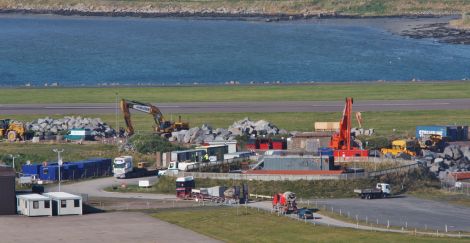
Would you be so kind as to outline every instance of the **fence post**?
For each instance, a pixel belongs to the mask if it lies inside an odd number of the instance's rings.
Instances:
[[[390,227],[390,223],[388,219],[387,221],[387,229],[391,228]]]

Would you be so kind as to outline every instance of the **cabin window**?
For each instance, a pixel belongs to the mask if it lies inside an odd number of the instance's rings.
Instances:
[[[50,201],[44,201],[44,207],[46,208],[50,208]]]
[[[66,200],[61,200],[61,208],[66,208],[67,205]]]
[[[79,199],[75,199],[74,202],[74,207],[80,207],[80,200]]]
[[[33,209],[38,209],[39,207],[39,201],[33,201]]]

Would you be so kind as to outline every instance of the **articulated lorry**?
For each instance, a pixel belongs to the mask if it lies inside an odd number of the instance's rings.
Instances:
[[[133,164],[133,157],[131,156],[122,156],[114,159],[113,164],[113,173],[114,177],[122,179],[129,178],[135,178],[149,176],[153,176],[158,174],[158,170],[154,169],[149,169],[144,167],[144,163],[139,163],[139,167],[134,167]]]
[[[391,194],[391,189],[389,184],[385,183],[377,183],[376,187],[374,188],[360,189],[355,189],[354,192],[358,194],[361,198],[361,199],[365,199],[384,198],[389,197]]]

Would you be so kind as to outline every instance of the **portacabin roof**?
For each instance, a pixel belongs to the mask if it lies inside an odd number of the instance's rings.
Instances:
[[[44,196],[39,194],[24,194],[22,195],[17,195],[17,198],[19,198],[27,200],[49,200],[49,197]]]
[[[76,195],[64,192],[49,192],[47,193],[43,193],[44,196],[47,196],[51,198],[52,199],[65,199],[63,200],[70,199],[81,199],[81,196]]]

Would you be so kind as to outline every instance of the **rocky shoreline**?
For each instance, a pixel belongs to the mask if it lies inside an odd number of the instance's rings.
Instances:
[[[414,27],[408,30],[405,30],[400,33],[401,35],[416,39],[432,38],[437,40],[442,43],[461,44],[470,45],[470,30],[466,29],[459,29],[450,27],[448,23],[433,23]]]
[[[379,16],[381,15],[358,15],[333,12],[308,12],[291,14],[279,12],[277,13],[271,13],[246,10],[228,11],[224,9],[220,10],[214,10],[210,9],[202,10],[178,10],[174,11],[160,10],[162,11],[140,9],[142,10],[132,9],[111,9],[104,11],[95,10],[91,11],[87,9],[73,9],[75,8],[66,9],[48,8],[42,9],[20,8],[4,9],[0,8],[0,14],[47,14],[65,16],[79,16],[112,17],[128,17],[151,18],[179,17],[200,18],[207,18],[216,19],[220,18],[235,19],[244,19],[251,20],[255,19],[266,21],[282,21],[308,19],[372,19],[395,18],[437,18],[450,15],[447,13],[421,13],[411,14],[389,15]]]

